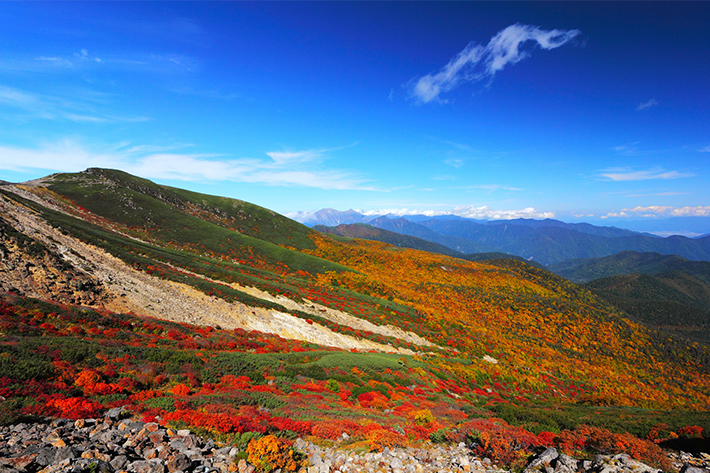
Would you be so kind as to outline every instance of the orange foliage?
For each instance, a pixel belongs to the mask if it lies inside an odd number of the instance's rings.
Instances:
[[[78,386],[84,388],[88,388],[92,386],[101,381],[101,377],[95,370],[89,369],[84,369],[77,377],[74,383]]]
[[[177,384],[171,389],[171,393],[178,396],[185,396],[189,394],[190,392],[190,388],[184,384]]]
[[[303,455],[298,455],[284,440],[268,434],[267,436],[251,441],[247,448],[248,461],[258,469],[258,470],[268,472],[278,469],[289,471],[296,471],[306,464],[303,460]]]
[[[56,411],[59,417],[75,419],[95,417],[101,406],[98,404],[82,397],[72,397],[74,398],[56,399],[52,399],[47,402],[47,407]]]
[[[391,430],[379,428],[372,431],[367,434],[367,442],[371,451],[381,451],[386,447],[390,448],[407,446],[407,438]]]
[[[490,353],[499,364],[478,363],[456,367],[458,377],[473,380],[492,377],[518,380],[514,393],[504,393],[510,386],[493,387],[481,394],[495,399],[505,394],[521,402],[531,398],[554,398],[567,402],[585,399],[590,403],[703,410],[710,408],[710,375],[699,371],[690,364],[664,363],[666,358],[652,341],[647,330],[612,313],[590,293],[582,290],[568,281],[540,270],[513,264],[503,267],[483,262],[472,262],[415,250],[398,248],[379,242],[360,240],[337,242],[323,235],[312,234],[317,249],[303,251],[344,265],[358,272],[328,272],[314,276],[316,283],[324,287],[338,286],[414,308],[420,316],[417,324],[406,326],[423,334],[433,334],[437,343],[448,346],[477,358]],[[551,384],[545,373],[554,373],[553,378],[571,380],[567,386]],[[669,383],[665,380],[683,378],[684,383]]]

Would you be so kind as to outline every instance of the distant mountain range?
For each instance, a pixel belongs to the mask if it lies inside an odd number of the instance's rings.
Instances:
[[[545,265],[549,265],[572,259],[605,257],[623,251],[656,252],[662,254],[675,254],[691,260],[710,260],[710,236],[691,238],[676,235],[664,238],[649,234],[612,227],[597,226],[586,223],[567,223],[552,219],[538,220],[524,219],[484,221],[451,216],[439,216],[434,218],[422,215],[402,217],[392,216],[366,216],[353,210],[342,212],[331,209],[324,209],[318,212],[293,214],[288,216],[308,225],[323,225],[334,226],[342,224],[365,223],[375,227],[433,242],[461,253],[501,252],[536,261]]]

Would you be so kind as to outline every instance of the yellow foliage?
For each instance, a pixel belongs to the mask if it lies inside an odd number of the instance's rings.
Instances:
[[[413,412],[414,421],[416,424],[421,426],[430,424],[434,421],[434,417],[429,409],[424,409]]]

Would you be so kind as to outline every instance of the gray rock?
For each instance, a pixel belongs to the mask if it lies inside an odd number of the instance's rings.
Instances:
[[[682,468],[681,467],[680,473],[708,473],[710,470],[694,466],[687,463],[685,463]]]
[[[165,466],[161,460],[157,459],[152,459],[150,460],[141,460],[133,462],[128,465],[128,469],[136,472],[137,473],[165,473]]]
[[[181,440],[173,440],[169,443],[169,447],[180,452],[184,452],[188,450],[188,448],[185,443]]]
[[[530,463],[525,470],[533,470],[542,468],[552,465],[550,464],[560,456],[555,448],[548,448],[534,459]]]
[[[34,459],[34,462],[42,466],[47,466],[55,463],[56,448],[48,446],[39,450],[39,451]]]
[[[555,461],[554,473],[576,473],[578,461],[566,455],[562,454]]]
[[[125,413],[124,407],[117,407],[115,408],[109,409],[106,414],[105,417],[110,419],[113,420],[118,420],[122,418],[124,411]]]
[[[191,465],[191,460],[185,455],[181,453],[178,453],[171,456],[168,460],[166,464],[167,468],[170,473],[173,473],[177,471],[186,471]]]
[[[128,460],[127,456],[125,455],[119,455],[112,459],[110,463],[114,470],[121,470],[127,464]]]

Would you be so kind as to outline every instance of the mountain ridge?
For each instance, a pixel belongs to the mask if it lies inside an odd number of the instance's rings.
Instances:
[[[517,219],[482,221],[453,216],[428,217],[424,216],[366,216],[353,210],[343,213],[327,208],[329,216],[344,214],[343,220],[354,223],[365,223],[380,228],[431,241],[463,253],[486,252],[502,252],[534,260],[545,265],[555,264],[566,260],[607,256],[623,251],[657,252],[665,254],[676,254],[692,260],[710,260],[710,237],[688,237],[677,235],[665,237],[613,227],[600,227],[585,223],[567,223],[552,219],[537,220],[533,219]],[[317,223],[316,213],[300,215],[311,225]]]

